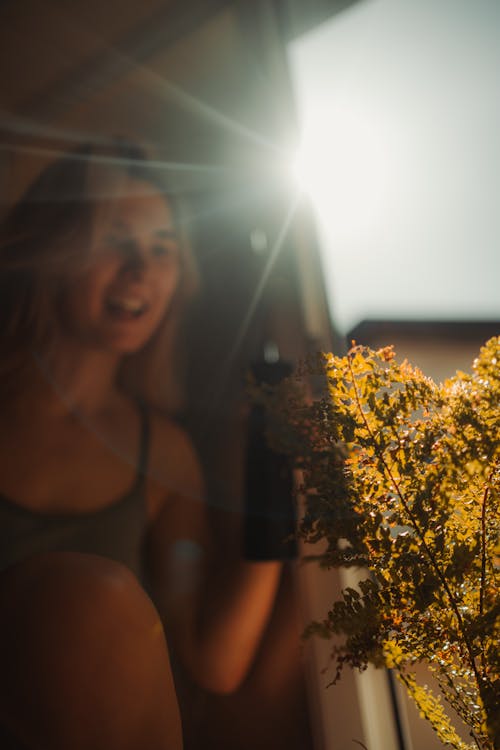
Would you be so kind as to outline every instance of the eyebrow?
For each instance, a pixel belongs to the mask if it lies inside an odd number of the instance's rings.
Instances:
[[[159,229],[154,233],[156,237],[160,238],[161,239],[178,239],[178,234],[175,230],[171,229]]]
[[[154,232],[155,237],[162,239],[173,239],[178,240],[180,235],[173,229],[161,228]],[[120,219],[114,219],[112,226],[113,229],[117,229],[121,231],[128,231],[128,226]]]

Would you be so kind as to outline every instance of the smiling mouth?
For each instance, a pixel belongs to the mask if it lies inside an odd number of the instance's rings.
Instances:
[[[106,309],[113,317],[123,319],[133,319],[138,318],[146,312],[149,306],[146,302],[140,299],[129,297],[111,297],[106,302]]]

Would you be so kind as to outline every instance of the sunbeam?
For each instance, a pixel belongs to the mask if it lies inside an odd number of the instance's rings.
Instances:
[[[135,158],[120,157],[91,150],[87,154],[83,151],[67,151],[63,149],[25,145],[0,143],[0,152],[20,153],[52,159],[58,159],[63,157],[77,161],[85,161],[103,166],[116,167],[127,167],[138,162]],[[162,173],[174,172],[179,178],[183,175],[209,175],[212,180],[226,178],[233,173],[229,167],[213,165],[147,159],[148,169],[155,169]],[[185,185],[182,181],[176,184],[164,185],[170,196],[185,192]],[[94,198],[107,198],[110,194],[107,187],[98,189],[90,188],[89,195]],[[51,197],[55,201],[66,201],[72,198],[71,193],[67,191],[64,195],[55,195]],[[112,147],[113,143],[110,139],[101,143]],[[144,186],[144,192],[150,192],[152,188]],[[171,182],[175,177],[168,180]]]
[[[10,151],[29,154],[37,156],[60,158],[65,155],[76,161],[90,161],[117,167],[126,166],[136,161],[135,159],[130,159],[103,154],[95,153],[88,154],[75,152],[67,154],[63,149],[0,143],[0,150],[5,151]],[[150,168],[167,171],[169,170],[178,171],[212,173],[222,173],[226,174],[232,172],[229,168],[218,165],[187,163],[148,159],[147,163]],[[112,145],[112,141],[103,139],[100,143],[104,145]]]
[[[243,342],[272,271],[281,251],[285,239],[301,198],[300,192],[295,192],[288,211],[285,217],[278,234],[251,300],[245,316],[240,325],[231,348],[222,363],[218,373],[217,383],[208,400],[213,404],[217,404],[225,388],[231,367]]]
[[[272,270],[276,262],[299,202],[300,194],[295,194],[294,198],[286,215],[268,259],[245,316],[241,324],[235,339],[233,346],[226,359],[224,365],[228,367],[236,355],[248,330],[250,324]]]
[[[79,25],[78,30],[81,35],[84,30],[93,41],[97,40],[106,50],[87,73],[80,78],[79,82],[69,81],[68,86],[68,98],[76,100],[81,92],[87,97],[109,85],[118,77],[122,78],[129,71],[139,72],[145,77],[145,81],[163,98],[176,101],[183,106],[186,111],[190,111],[204,121],[213,123],[232,133],[243,137],[254,144],[279,154],[281,149],[269,138],[208,104],[142,63],[133,54],[126,54],[93,30],[84,29]],[[68,28],[73,24],[67,15],[65,19]],[[66,101],[67,97],[62,97],[59,92],[58,101]],[[43,102],[41,109],[48,106]]]
[[[266,163],[269,159],[269,151],[278,156],[284,151],[270,139],[193,95],[178,85],[139,61],[140,55],[126,54],[94,31],[79,25],[79,33],[85,32],[93,42],[98,41],[105,50],[96,61],[79,80],[67,81],[67,96],[61,96],[60,90],[57,101],[76,101],[82,96],[93,96],[115,80],[118,76],[122,77],[128,71],[139,72],[144,78],[144,83],[161,100],[178,103],[180,108],[204,122],[211,123],[225,131],[236,135],[266,151]],[[19,135],[55,139],[73,144],[87,142],[98,145],[109,142],[99,134],[60,128],[47,121],[47,117],[54,118],[54,105],[50,105],[50,95],[40,106],[41,111],[46,113],[45,122],[26,116],[15,115],[4,111],[0,113],[0,122],[3,129]],[[179,177],[191,175],[191,181],[195,175],[216,178],[230,177],[235,169],[229,165],[220,165],[157,160],[149,162],[149,166],[165,172],[177,172]],[[13,144],[0,144],[0,150],[8,150],[51,158],[60,156],[61,152],[55,149]],[[70,34],[75,20],[67,14],[63,15],[68,32]],[[113,163],[112,157],[102,157],[103,162]]]
[[[264,269],[251,301],[246,315],[243,320],[234,342],[233,346],[225,362],[227,366],[234,358],[248,330],[249,326],[268,280],[271,272],[279,256],[282,246],[298,205],[300,198],[300,193],[295,193],[288,212],[286,215]]]
[[[42,138],[67,142],[71,144],[79,145],[84,142],[96,145],[102,145],[109,142],[109,137],[93,132],[78,130],[69,130],[66,128],[61,128],[46,122],[40,122],[35,120],[31,117],[23,116],[2,110],[0,110],[0,126],[2,131],[6,131],[17,135]]]
[[[183,225],[190,226],[204,220],[208,220],[220,216],[229,215],[240,210],[251,203],[254,207],[258,202],[263,203],[267,197],[270,199],[275,193],[275,188],[269,187],[267,191],[260,183],[251,188],[245,184],[245,190],[233,189],[221,196],[221,201],[196,211],[190,210],[188,215],[183,218]]]

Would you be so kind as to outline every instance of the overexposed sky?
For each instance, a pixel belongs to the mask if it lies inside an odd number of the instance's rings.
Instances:
[[[340,331],[345,333],[364,318],[500,319],[500,0],[364,0],[288,46],[303,139],[298,169],[308,186],[315,208],[332,315]]]

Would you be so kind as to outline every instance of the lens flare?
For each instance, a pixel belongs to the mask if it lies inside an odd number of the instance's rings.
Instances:
[[[301,145],[292,165],[292,174],[298,187],[309,195],[320,217],[334,221],[337,233],[349,236],[355,231],[373,226],[383,215],[387,183],[391,165],[389,150],[373,124],[352,113],[331,110],[316,114],[305,125]]]

